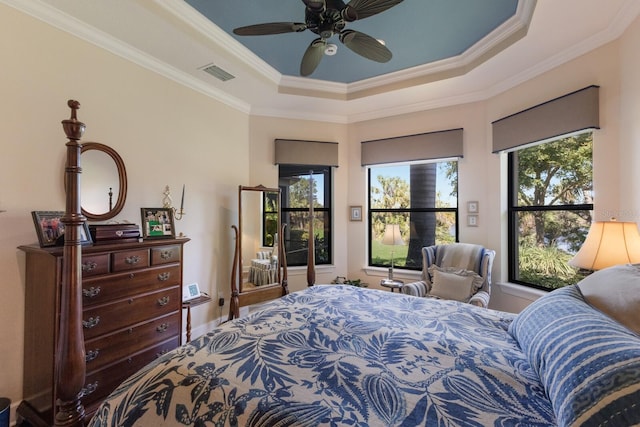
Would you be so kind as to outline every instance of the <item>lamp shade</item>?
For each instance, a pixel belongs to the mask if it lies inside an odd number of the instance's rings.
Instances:
[[[382,240],[382,244],[387,245],[402,245],[405,243],[402,239],[400,231],[399,224],[387,224],[385,228],[385,232]]]
[[[593,222],[584,243],[578,252],[568,263],[572,266],[589,270],[598,270],[615,265],[640,262],[640,237],[637,224],[633,222],[601,221],[603,222]]]

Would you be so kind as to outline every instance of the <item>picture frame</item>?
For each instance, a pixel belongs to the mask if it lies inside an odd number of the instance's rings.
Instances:
[[[175,232],[174,213],[172,208],[141,208],[141,214],[143,239],[152,239],[175,238]]]
[[[469,201],[467,204],[467,211],[470,213],[478,213],[479,211],[479,205],[478,201]]]
[[[62,246],[64,243],[64,225],[61,221],[62,216],[64,215],[64,211],[31,211],[40,247]],[[85,221],[81,230],[80,235],[81,245],[93,244],[87,222]]]
[[[350,209],[350,220],[353,221],[362,221],[362,206],[351,206]]]
[[[467,215],[467,226],[472,227],[477,227],[478,225],[478,215],[474,214],[470,214],[472,215]]]
[[[189,301],[193,299],[197,298],[202,295],[201,294],[198,283],[193,283],[183,286],[183,302]]]

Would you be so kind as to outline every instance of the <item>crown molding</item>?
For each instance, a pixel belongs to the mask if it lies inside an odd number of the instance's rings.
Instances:
[[[48,24],[140,66],[214,99],[230,107],[245,113],[250,114],[250,105],[226,93],[131,46],[114,37],[63,12],[58,9],[38,0],[25,1],[21,0],[0,0],[1,2]]]

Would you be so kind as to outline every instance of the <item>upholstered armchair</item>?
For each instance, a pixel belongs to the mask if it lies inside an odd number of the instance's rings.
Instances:
[[[423,264],[421,281],[405,284],[401,291],[406,294],[423,297],[429,296],[445,299],[452,299],[486,308],[489,303],[491,288],[491,272],[495,251],[476,244],[458,243],[435,245],[422,248]]]

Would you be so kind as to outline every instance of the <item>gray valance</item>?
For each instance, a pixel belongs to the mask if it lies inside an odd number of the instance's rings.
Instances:
[[[390,163],[458,157],[463,157],[463,128],[455,129],[377,140],[365,141],[361,142],[361,164],[364,166],[378,164]]]
[[[493,152],[508,151],[520,146],[552,138],[587,129],[599,129],[599,86],[590,86],[582,89],[492,122],[493,134]]]
[[[338,143],[334,142],[328,142],[282,139],[275,139],[275,164],[313,165],[333,166],[338,167]]]

